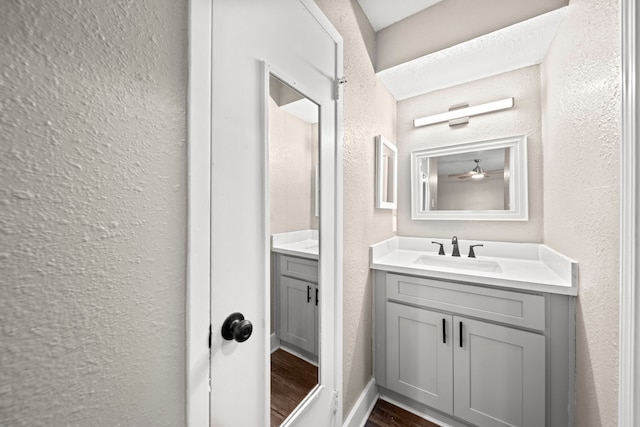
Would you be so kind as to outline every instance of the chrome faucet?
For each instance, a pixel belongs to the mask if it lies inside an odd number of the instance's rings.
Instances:
[[[460,257],[460,254],[458,244],[458,240],[457,236],[453,236],[452,240],[453,248],[452,256],[456,257]]]

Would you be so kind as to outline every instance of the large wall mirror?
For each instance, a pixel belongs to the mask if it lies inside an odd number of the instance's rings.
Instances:
[[[490,220],[523,221],[528,219],[527,168],[527,157],[526,136],[511,137],[416,150],[411,153],[411,188],[412,220]]]
[[[319,308],[322,296],[319,277],[319,184],[319,106],[281,79],[270,73],[269,80],[268,120],[269,154],[269,199],[271,246],[271,359],[271,426],[279,426],[287,420],[305,398],[318,385],[319,371]]]

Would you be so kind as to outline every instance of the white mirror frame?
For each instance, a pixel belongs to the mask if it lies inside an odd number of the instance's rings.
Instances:
[[[620,201],[620,282],[619,345],[618,426],[631,426],[640,424],[640,291],[637,286],[640,275],[640,240],[638,236],[640,229],[640,198],[637,193],[640,186],[640,153],[638,149],[640,130],[637,119],[640,101],[638,90],[640,86],[640,58],[638,54],[638,17],[640,13],[636,0],[621,0],[622,53],[622,133],[620,165],[621,186]]]
[[[528,183],[527,160],[527,143],[525,135],[510,137],[452,145],[434,147],[413,151],[411,155],[411,211],[413,220],[474,220],[497,221],[528,221]],[[501,148],[511,148],[510,153],[512,169],[510,179],[510,200],[512,201],[510,210],[447,210],[421,211],[420,206],[420,196],[421,186],[419,173],[420,169],[420,161],[426,158],[443,156],[474,151],[497,149]]]
[[[397,154],[397,147],[381,135],[375,137],[376,145],[376,208],[383,209],[397,209],[397,167],[398,163]],[[393,201],[388,201],[384,194],[384,183],[386,175],[384,172],[384,156],[385,148],[392,152],[392,164],[393,168],[392,173],[392,179],[391,183],[393,191]]]

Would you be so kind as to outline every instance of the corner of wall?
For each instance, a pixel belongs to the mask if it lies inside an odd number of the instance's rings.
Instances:
[[[344,287],[344,395],[343,399],[344,413],[347,414],[372,377],[372,282],[369,267],[369,244],[393,236],[391,210],[375,210],[374,190],[375,186],[375,135],[383,134],[392,141],[396,142],[396,101],[375,75],[371,51],[375,46],[375,33],[368,22],[363,26],[361,9],[355,0],[317,0],[319,6],[344,38],[344,58],[346,83],[344,93],[344,269],[343,277]]]
[[[571,0],[565,17],[541,67],[541,79],[543,116],[544,184],[544,243],[576,260],[579,264],[580,274],[576,329],[576,425],[585,426],[617,425],[618,348],[619,171],[619,146],[621,133],[620,42],[619,2],[615,0]]]

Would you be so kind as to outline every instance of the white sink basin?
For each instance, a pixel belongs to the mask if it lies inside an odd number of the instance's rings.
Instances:
[[[433,267],[440,267],[456,269],[487,272],[502,273],[502,270],[498,262],[492,261],[483,261],[474,259],[454,257],[447,257],[439,255],[422,255],[414,261],[414,264],[423,265]]]

